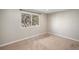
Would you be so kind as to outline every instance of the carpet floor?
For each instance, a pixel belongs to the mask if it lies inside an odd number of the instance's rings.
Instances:
[[[28,39],[29,40],[24,40],[10,45],[5,46],[0,48],[0,50],[78,50],[79,48],[79,42],[68,39],[63,38],[58,36],[52,35],[47,35],[43,36],[40,36]]]

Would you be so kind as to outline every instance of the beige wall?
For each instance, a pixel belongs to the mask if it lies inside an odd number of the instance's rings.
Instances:
[[[54,34],[67,37],[75,39],[79,39],[79,10],[66,10],[68,11],[60,12],[48,15],[48,32]]]
[[[47,25],[46,27],[47,23],[47,15],[43,14],[39,14],[41,15],[37,14],[40,16],[40,26],[35,27],[37,26],[35,26],[27,28],[21,27],[21,13],[29,13],[27,12],[23,12],[16,9],[12,10],[13,9],[9,10],[11,9],[7,10],[0,10],[0,25],[1,23],[0,28],[1,26],[0,33],[0,44],[2,44],[10,42],[21,39],[31,36],[36,35],[38,34],[47,32]],[[32,14],[34,13],[30,13],[28,14]]]

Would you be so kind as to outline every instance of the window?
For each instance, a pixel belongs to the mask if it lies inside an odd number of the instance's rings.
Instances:
[[[21,18],[22,27],[26,27],[39,25],[39,16],[37,15],[32,15],[24,13],[22,13],[21,16],[22,20]]]
[[[39,16],[35,15],[32,15],[32,25],[39,25]]]
[[[26,14],[22,13],[22,18],[21,22],[23,27],[27,27],[31,26],[31,15],[30,14]]]

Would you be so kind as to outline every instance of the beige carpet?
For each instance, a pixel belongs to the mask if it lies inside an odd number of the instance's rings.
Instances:
[[[78,50],[79,48],[79,42],[78,42],[71,40],[63,38],[57,36],[51,35],[47,35],[43,36],[40,36],[26,40],[15,43],[10,45],[6,46],[0,48],[2,50]]]

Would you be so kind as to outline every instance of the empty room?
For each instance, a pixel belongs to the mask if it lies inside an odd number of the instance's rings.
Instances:
[[[77,9],[0,9],[0,50],[78,50],[79,48],[79,10]]]

